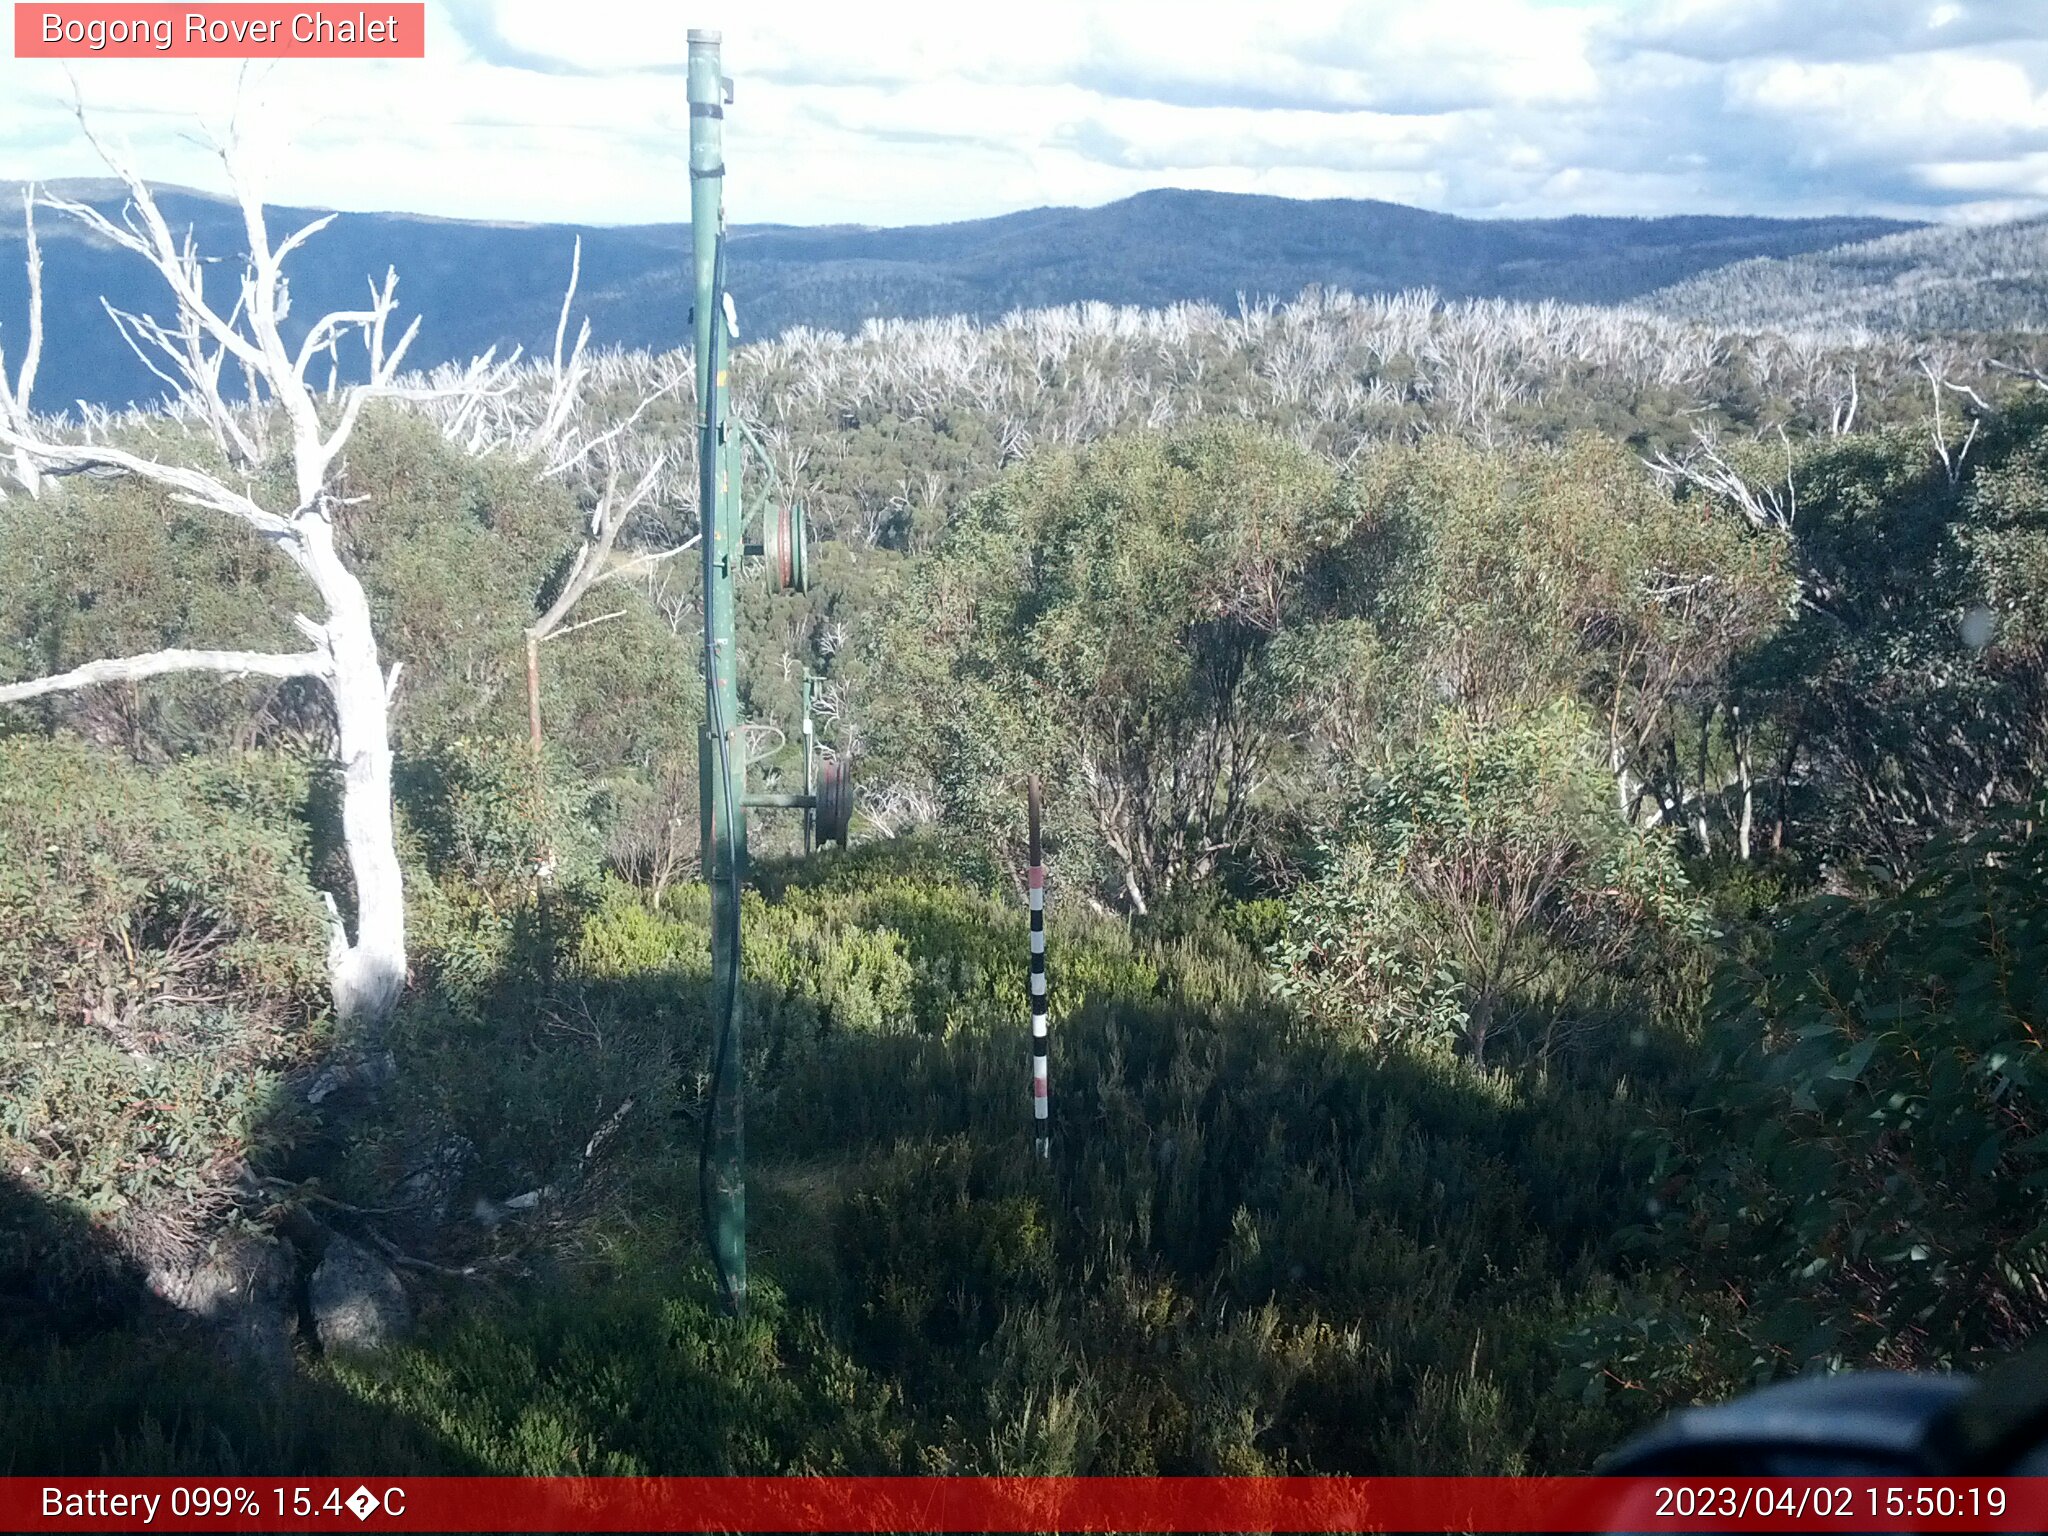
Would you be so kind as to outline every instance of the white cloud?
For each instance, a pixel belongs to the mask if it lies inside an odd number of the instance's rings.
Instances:
[[[1770,56],[1797,57],[1808,61],[1898,57],[1929,51],[2001,45],[2048,38],[2048,11],[2028,0],[1648,0],[1645,4],[1617,7],[1602,31],[1622,49],[1653,47],[1713,62],[1730,63]]]
[[[1730,102],[1752,117],[1798,126],[1802,141],[1886,163],[1937,152],[1975,151],[1983,153],[2048,143],[2048,69],[2037,79],[2015,55],[1949,54],[1869,61],[1811,63],[1786,59],[1771,60],[1730,80]],[[2032,61],[2038,70],[2048,60],[2047,46]]]
[[[2048,5],[1994,0],[1292,0],[1260,6],[1137,0],[1045,0],[1027,7],[946,0],[770,0],[691,16],[649,0],[432,0],[425,61],[280,63],[259,69],[260,119],[289,134],[269,185],[278,200],[480,217],[633,221],[687,217],[685,29],[720,25],[738,95],[727,121],[731,216],[740,221],[903,223],[965,218],[1039,204],[1100,202],[1158,184],[1406,200],[1466,214],[1872,211],[1935,217],[2048,210],[2039,159],[2048,149]],[[234,101],[235,67],[201,61],[85,61],[76,67],[88,103],[157,178],[216,185],[215,166],[181,135]],[[70,121],[66,76],[48,62],[0,60],[0,179],[93,173],[96,167]]]

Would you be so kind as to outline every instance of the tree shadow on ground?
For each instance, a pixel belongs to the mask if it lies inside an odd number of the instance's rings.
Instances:
[[[0,1373],[10,1389],[0,1396],[0,1475],[202,1475],[248,1473],[335,1475],[358,1472],[458,1474],[483,1470],[426,1426],[367,1404],[321,1376],[304,1354],[281,1376],[246,1356],[230,1333],[186,1318],[151,1294],[145,1275],[93,1224],[6,1176],[0,1178]]]
[[[302,1336],[290,1379],[272,1387],[221,1357],[217,1339],[158,1315],[140,1275],[110,1259],[100,1291],[36,1282],[39,1256],[102,1245],[100,1233],[16,1187],[6,1191],[18,1323],[0,1330],[10,1376],[27,1387],[0,1409],[0,1466],[18,1471],[648,1473],[917,1470],[934,1447],[955,1470],[1052,1470],[1061,1463],[1008,1443],[1056,1398],[1097,1427],[1089,1471],[1206,1470],[1232,1435],[1232,1393],[1261,1393],[1259,1447],[1311,1471],[1442,1471],[1441,1444],[1536,1438],[1533,1466],[1558,1466],[1606,1434],[1586,1413],[1548,1403],[1548,1353],[1571,1293],[1601,1278],[1600,1248],[1633,1194],[1622,1109],[1579,1085],[1382,1052],[1308,1030],[1264,1002],[1216,1003],[1216,978],[1169,977],[1114,943],[1089,957],[1055,926],[1054,1116],[1052,1158],[1033,1156],[1022,915],[878,891],[844,913],[762,925],[746,1000],[755,1311],[744,1323],[719,1316],[701,1248],[695,1170],[709,1032],[699,929],[626,915],[615,934],[642,946],[617,975],[511,960],[458,1001],[425,985],[386,1034],[397,1072],[384,1087],[338,1091],[308,1117],[302,1084],[278,1090],[266,1129],[290,1130],[266,1188],[295,1215],[387,1253],[402,1248],[421,1328],[378,1361],[323,1361]],[[832,948],[829,924],[894,931],[903,941],[894,1012],[845,1003],[877,943]],[[417,1151],[455,1142],[469,1150],[427,1217],[407,1207]],[[1475,1449],[1460,1468],[1511,1470]],[[1005,991],[975,980],[996,966]]]

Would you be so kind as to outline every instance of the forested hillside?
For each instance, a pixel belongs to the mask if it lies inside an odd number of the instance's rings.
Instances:
[[[1925,228],[1785,258],[1751,258],[1693,277],[1649,296],[1644,303],[1656,312],[1730,329],[1841,330],[1856,328],[1913,333],[1968,332],[2039,332],[2048,328],[2048,220],[2029,220],[1994,226]]]
[[[1090,301],[1149,305],[1293,298],[1311,285],[1380,294],[1427,286],[1445,295],[1611,304],[1730,262],[1817,250],[1905,227],[1881,219],[1598,218],[1474,221],[1381,202],[1314,201],[1166,190],[1091,209],[1051,208],[956,224],[903,228],[736,226],[730,259],[747,337],[769,339],[794,326],[852,332],[868,321],[951,315],[995,319],[1012,309]],[[343,215],[295,259],[296,325],[361,298],[365,274],[401,273],[409,309],[428,318],[414,354],[418,365],[468,359],[490,347],[547,354],[577,242],[581,241],[581,298],[598,346],[660,349],[675,345],[687,327],[687,225],[600,227],[492,224],[369,212]],[[159,398],[161,387],[108,322],[99,298],[140,314],[162,305],[146,271],[71,221],[44,219],[51,302],[44,399],[67,408],[77,401],[116,406]],[[236,259],[247,243],[233,202],[195,192],[165,191],[165,218],[216,258]],[[20,188],[0,184],[0,273],[21,271]],[[50,189],[118,217],[125,193],[113,181],[64,183]],[[19,284],[0,282],[0,335],[20,333],[23,317]],[[277,208],[279,226],[305,224],[318,210]],[[229,282],[235,269],[214,260],[209,281]]]
[[[701,654],[690,365],[681,355],[577,350],[511,370],[395,373],[384,396],[294,389],[282,345],[278,405],[0,422],[0,1352],[0,1471],[1488,1473],[1580,1470],[1664,1408],[1817,1366],[1974,1366],[2034,1337],[2044,1319],[2042,781],[2048,758],[2048,359],[2028,340],[1784,337],[1581,306],[1323,292],[1286,304],[1061,307],[751,341],[732,360],[737,401],[818,537],[807,594],[745,584],[740,626],[750,788],[790,790],[801,673],[820,673],[823,743],[860,784],[854,846],[797,857],[792,823],[757,820],[745,945],[754,1307],[721,1317],[702,1252],[695,1164],[707,1108],[708,894],[696,861]],[[1054,1103],[1051,1157],[1030,1155],[1023,786],[1045,780]],[[363,777],[388,767],[406,932],[388,1009],[340,986],[364,938]],[[231,661],[92,683],[95,660],[175,652]],[[356,615],[337,569],[360,585],[373,700],[338,679]],[[390,752],[337,755],[343,706],[388,720]]]

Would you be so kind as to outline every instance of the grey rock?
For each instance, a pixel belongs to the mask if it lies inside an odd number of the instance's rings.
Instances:
[[[212,1329],[230,1357],[255,1367],[272,1385],[281,1385],[291,1374],[295,1308],[292,1291],[297,1267],[291,1246],[243,1231],[218,1237],[204,1256],[192,1264],[154,1268],[145,1278],[150,1293]]]
[[[332,1238],[309,1283],[308,1303],[320,1344],[327,1350],[375,1351],[403,1337],[410,1329],[413,1314],[403,1286],[394,1271],[366,1247],[344,1236]]]

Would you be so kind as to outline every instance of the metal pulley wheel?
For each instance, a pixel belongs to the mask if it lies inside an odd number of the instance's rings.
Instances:
[[[843,849],[848,844],[853,808],[853,790],[850,766],[843,758],[823,764],[816,791],[816,835],[819,845],[836,840]]]
[[[792,503],[764,509],[761,551],[765,560],[768,580],[773,591],[802,593],[807,590],[807,519],[801,504]]]

